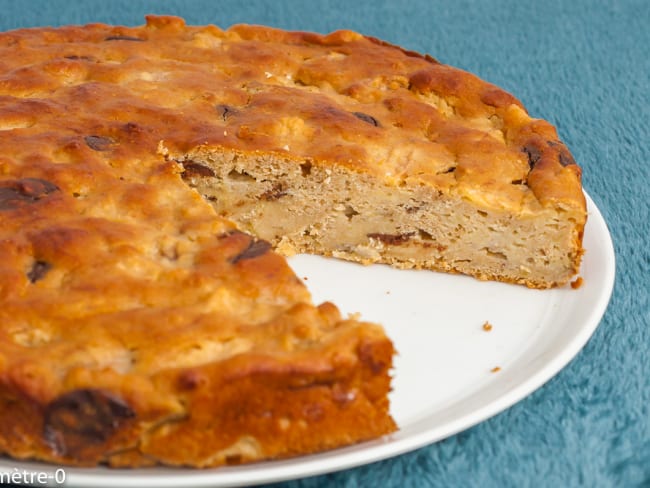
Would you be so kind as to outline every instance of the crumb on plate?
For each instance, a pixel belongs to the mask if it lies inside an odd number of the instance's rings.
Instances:
[[[572,289],[576,289],[580,288],[583,284],[584,281],[582,277],[580,276],[578,276],[575,280],[570,283]]]

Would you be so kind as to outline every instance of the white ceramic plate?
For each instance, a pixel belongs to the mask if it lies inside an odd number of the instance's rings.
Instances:
[[[602,215],[588,196],[589,214],[584,243],[586,251],[581,272],[585,284],[577,290],[569,288],[540,291],[512,285],[478,281],[471,278],[430,272],[397,270],[384,266],[365,267],[340,261],[310,256],[296,256],[289,261],[299,276],[305,279],[316,301],[332,300],[346,313],[360,312],[364,319],[383,323],[399,352],[394,370],[393,415],[399,426],[398,432],[379,440],[320,454],[293,459],[209,470],[189,470],[160,468],[127,470],[65,468],[66,486],[91,487],[133,486],[146,487],[164,487],[237,486],[298,478],[352,467],[398,455],[440,440],[489,418],[524,398],[556,374],[579,352],[598,325],[609,301],[614,281],[615,263],[612,241]],[[1,459],[0,472],[28,471],[54,474],[57,467],[35,463]],[[482,326],[487,320],[493,327],[488,333]]]

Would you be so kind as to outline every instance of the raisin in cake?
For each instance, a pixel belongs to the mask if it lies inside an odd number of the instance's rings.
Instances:
[[[205,467],[306,454],[378,437],[396,429],[387,407],[393,347],[380,326],[341,316],[334,304],[313,305],[307,291],[273,247],[282,253],[311,252],[363,262],[447,271],[543,288],[563,284],[578,270],[586,214],[578,167],[550,124],[530,117],[514,97],[476,77],[425,57],[346,30],[322,35],[243,25],[224,30],[214,26],[189,27],[179,18],[149,16],[145,26],[132,28],[101,25],[18,30],[0,35],[0,449],[11,456],[80,465],[137,466],[163,464]]]

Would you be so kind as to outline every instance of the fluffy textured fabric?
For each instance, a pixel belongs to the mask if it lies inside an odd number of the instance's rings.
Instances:
[[[224,27],[237,22],[258,23],[284,28],[325,32],[347,27],[415,50],[429,53],[443,62],[467,69],[517,95],[533,115],[552,121],[584,170],[584,186],[603,213],[613,236],[617,258],[617,276],[611,304],[594,336],[571,364],[538,391],[505,412],[449,439],[398,457],[351,470],[283,483],[288,487],[342,486],[541,487],[621,487],[650,486],[650,229],[650,133],[650,28],[650,3],[646,0],[596,1],[587,0],[528,2],[517,0],[471,1],[416,0],[411,2],[330,0],[311,2],[284,0],[143,1],[75,2],[68,0],[0,2],[0,29],[93,22],[140,25],[146,13],[182,15],[191,24],[214,23]]]

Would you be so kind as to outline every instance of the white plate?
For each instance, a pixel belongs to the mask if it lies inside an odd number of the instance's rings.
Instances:
[[[396,270],[385,266],[364,266],[311,256],[296,256],[289,261],[300,277],[304,277],[316,301],[332,300],[346,313],[360,312],[364,319],[383,323],[399,352],[395,365],[392,413],[400,428],[397,432],[382,439],[324,453],[287,460],[208,470],[189,470],[160,468],[125,470],[65,468],[66,486],[93,487],[131,486],[148,487],[182,486],[187,487],[245,485],[291,479],[344,469],[402,454],[442,439],[478,423],[506,409],[538,388],[562,369],[581,349],[597,327],[609,301],[614,281],[615,261],[611,238],[601,213],[587,196],[589,212],[584,244],[586,251],[581,272],[585,284],[578,289],[530,290],[520,286],[478,281],[471,278],[429,272]],[[0,472],[28,471],[54,473],[57,467],[36,463],[1,459]],[[489,333],[481,327],[487,320],[493,325]]]

